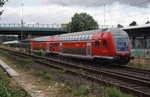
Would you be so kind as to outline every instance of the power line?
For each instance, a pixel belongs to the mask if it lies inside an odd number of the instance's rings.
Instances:
[[[108,13],[111,13],[116,11],[121,10],[132,7],[133,6],[141,5],[142,4],[150,2],[150,0],[146,0],[146,1],[139,2],[135,2],[128,5],[124,7],[112,10],[108,10],[107,9],[106,14]],[[103,14],[101,13],[99,14],[98,14],[95,16]],[[106,6],[106,5],[105,4],[105,6]]]

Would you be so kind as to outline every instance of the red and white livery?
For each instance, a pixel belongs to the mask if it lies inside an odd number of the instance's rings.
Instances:
[[[129,38],[126,32],[120,29],[116,28],[109,28],[111,29],[96,30],[86,31],[71,33],[59,35],[50,36],[38,38],[33,39],[30,44],[31,46],[31,50],[34,51],[40,49],[42,49],[45,53],[56,54],[60,56],[65,56],[75,58],[95,60],[107,60],[120,63],[125,64],[129,62],[131,58],[131,51],[130,47]]]

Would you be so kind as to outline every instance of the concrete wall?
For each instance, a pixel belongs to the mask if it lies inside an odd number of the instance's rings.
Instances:
[[[141,58],[150,59],[150,49],[132,49],[132,56],[134,56],[138,58]]]

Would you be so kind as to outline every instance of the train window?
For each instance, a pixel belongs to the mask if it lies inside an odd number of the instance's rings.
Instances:
[[[67,37],[67,40],[69,40],[69,37]]]
[[[91,40],[92,39],[92,35],[89,35],[88,39]]]
[[[83,40],[84,40],[84,36],[82,35],[80,39]]]
[[[76,36],[73,36],[73,40],[75,40]]]
[[[77,40],[77,36],[75,36],[75,40]]]
[[[108,48],[108,43],[105,39],[103,42],[103,46],[106,48]]]
[[[72,40],[72,36],[70,36],[70,40]]]
[[[99,40],[95,40],[95,48],[99,48],[100,44]]]
[[[85,40],[85,35],[82,35],[82,40]]]
[[[76,36],[76,40],[78,40],[78,37],[80,36]]]
[[[74,36],[74,40],[76,40],[76,36]]]
[[[80,34],[79,39],[80,41],[82,37],[82,36]]]
[[[86,35],[84,35],[84,40],[86,40]]]
[[[76,36],[74,36],[74,40],[76,40]]]
[[[80,37],[78,36],[77,40],[80,40]]]
[[[86,35],[85,40],[88,40],[89,35]]]

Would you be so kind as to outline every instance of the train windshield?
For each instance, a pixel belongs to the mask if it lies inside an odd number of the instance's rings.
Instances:
[[[117,50],[118,51],[128,51],[128,39],[125,37],[116,37],[114,38]]]

